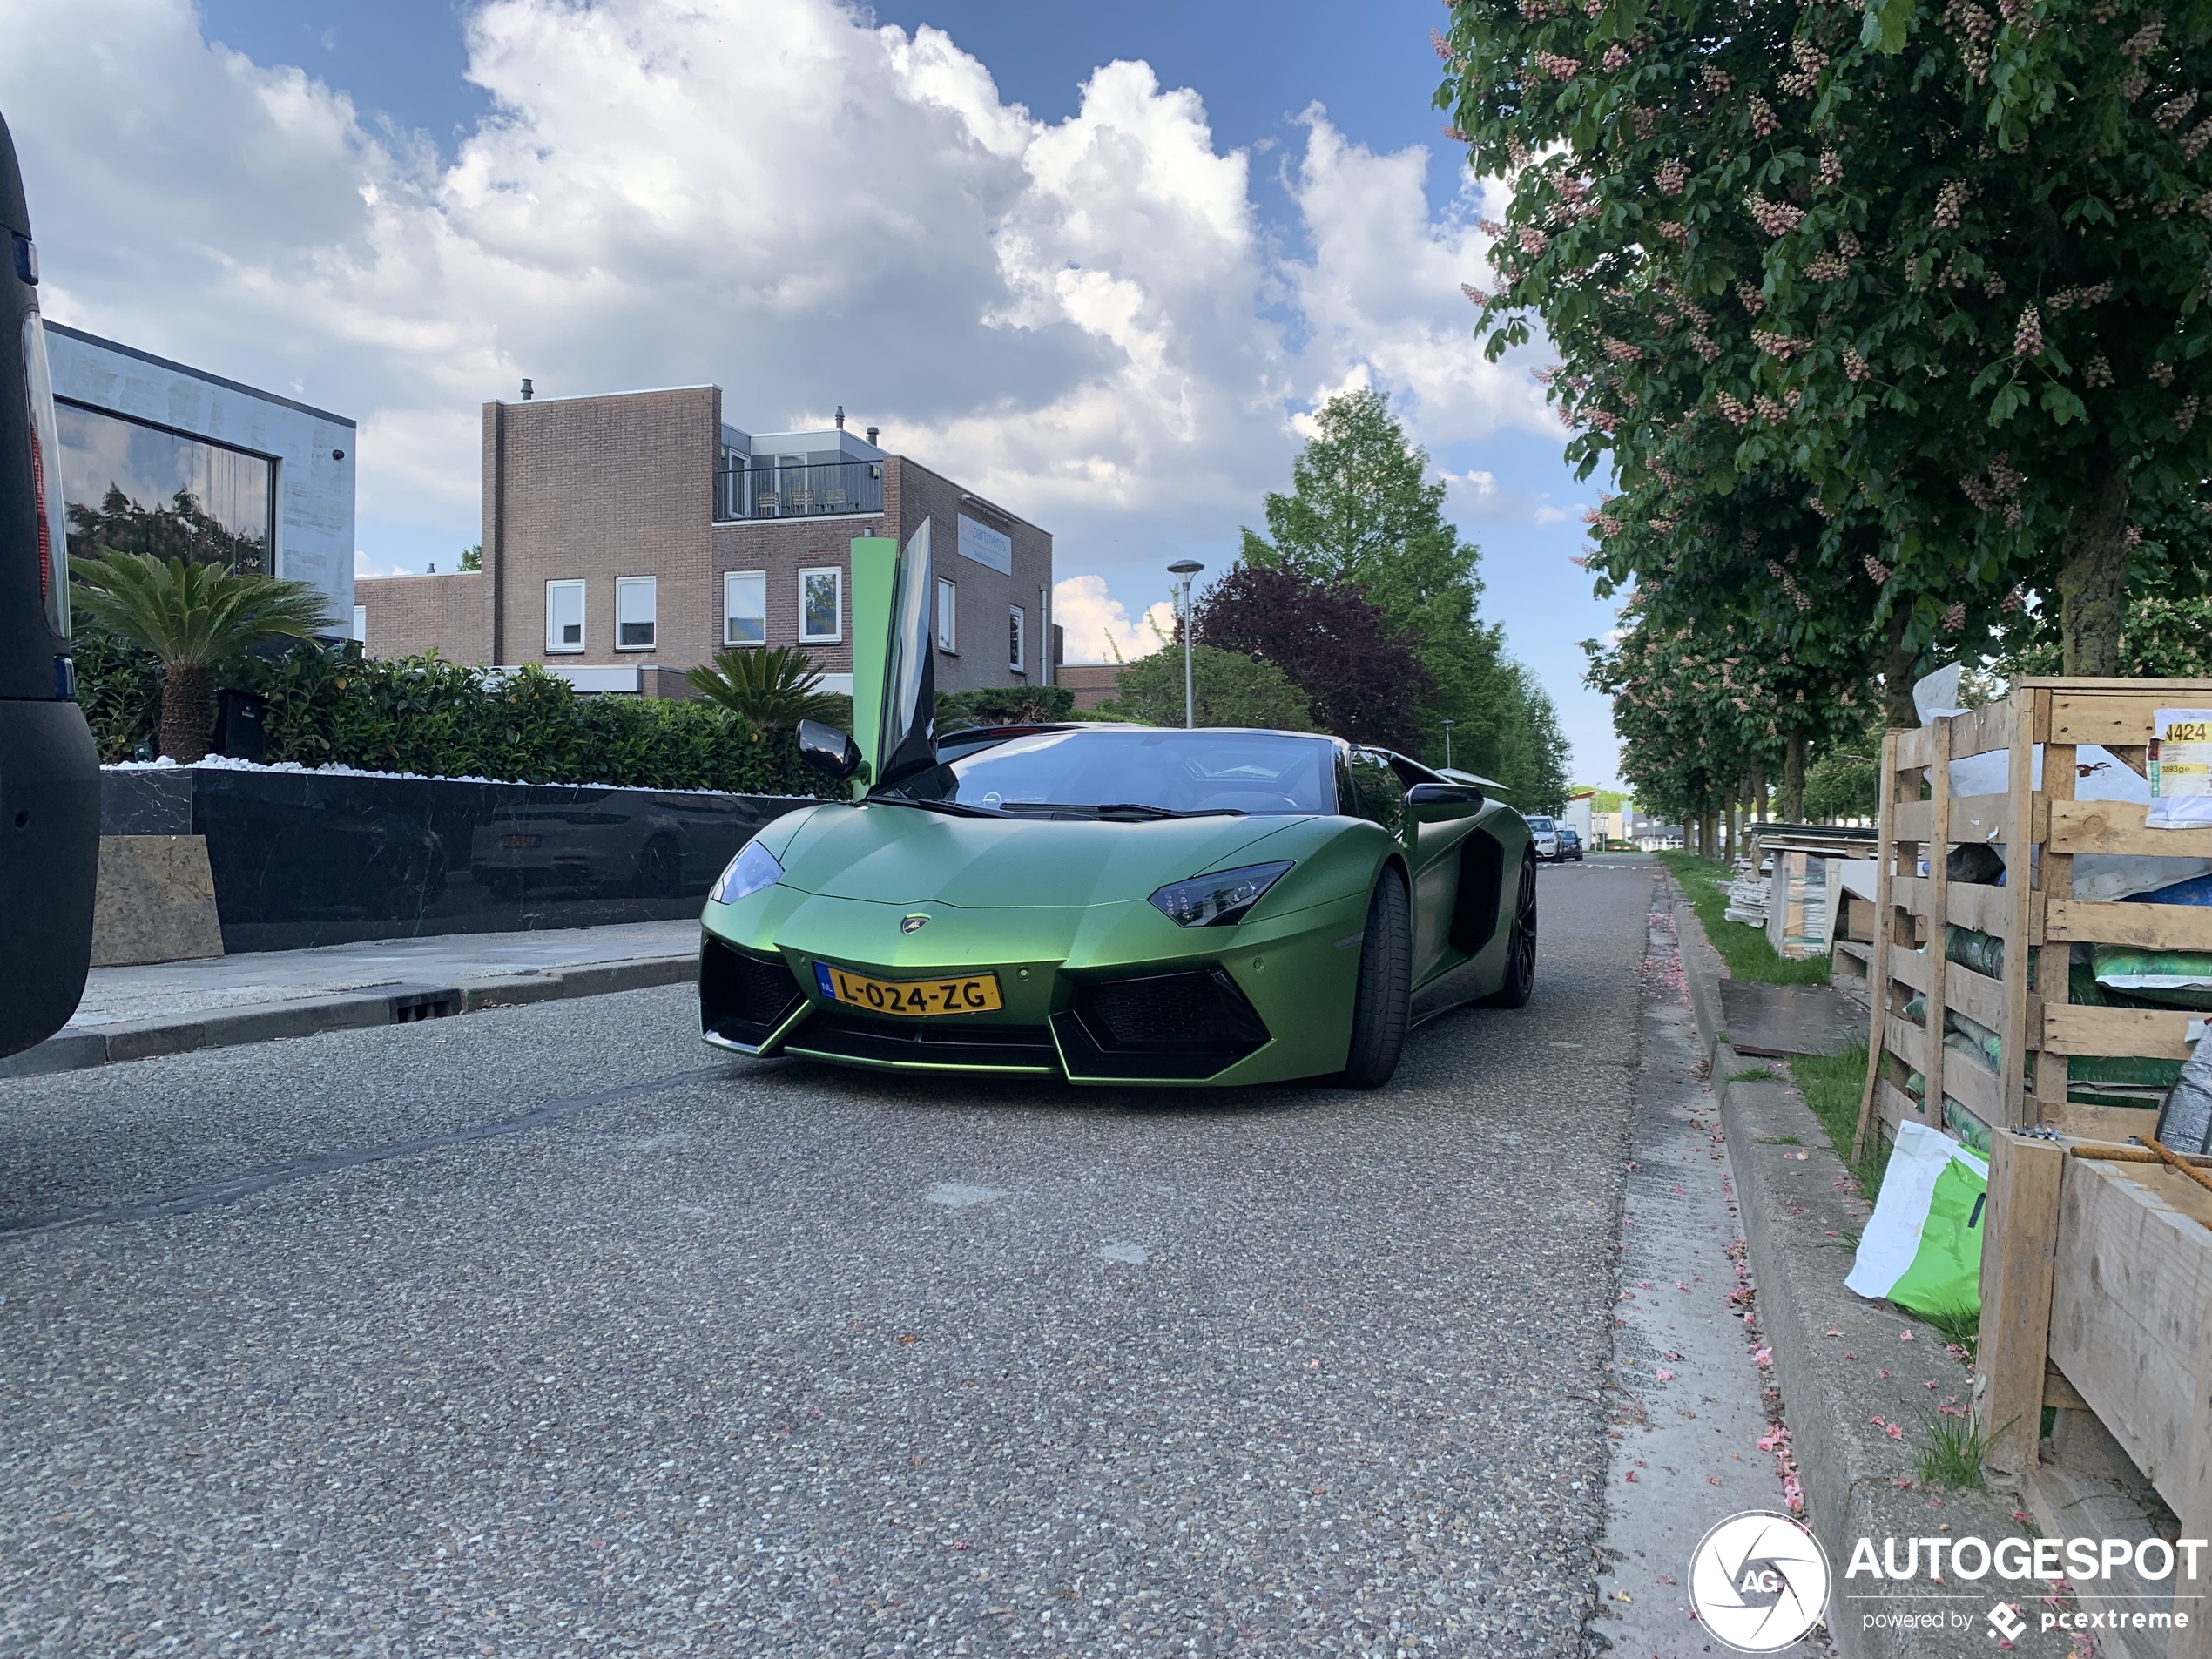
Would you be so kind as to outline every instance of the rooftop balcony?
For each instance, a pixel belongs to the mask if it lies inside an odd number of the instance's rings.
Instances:
[[[718,522],[880,513],[883,504],[883,462],[880,461],[808,462],[792,457],[732,455],[725,461],[717,478],[716,516]]]

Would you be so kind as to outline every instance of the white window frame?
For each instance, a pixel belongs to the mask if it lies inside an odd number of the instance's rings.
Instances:
[[[725,648],[749,648],[766,645],[768,630],[767,573],[764,570],[731,570],[725,572],[723,585],[723,644]],[[740,614],[737,608],[737,592],[739,583],[752,583],[758,596],[758,616],[761,637],[753,641],[732,638],[732,625]]]
[[[352,608],[352,639],[358,643],[366,643],[368,625],[368,608],[365,604],[356,604]]]
[[[616,608],[615,637],[617,651],[638,652],[651,651],[657,650],[657,577],[651,576],[632,576],[616,578]],[[623,637],[625,596],[636,596],[641,590],[648,596],[647,616],[643,619],[645,626],[652,631],[653,638],[643,644],[625,644]],[[638,618],[629,618],[633,626]]]
[[[936,582],[936,596],[934,625],[936,648],[948,654],[958,655],[957,602],[957,586],[955,581],[940,577]]]
[[[842,643],[842,627],[845,571],[840,566],[804,568],[797,572],[799,586],[799,637],[801,644],[818,644]],[[807,623],[807,591],[809,577],[829,577],[834,583],[836,616],[835,631],[828,633],[809,632]]]
[[[546,651],[548,655],[582,654],[588,649],[588,588],[583,579],[557,579],[546,582]],[[577,639],[572,643],[558,640],[556,636],[556,594],[574,590],[576,600]]]
[[[1021,605],[1009,605],[1009,651],[1008,670],[1012,672],[1026,675],[1026,651],[1028,643],[1025,610]]]

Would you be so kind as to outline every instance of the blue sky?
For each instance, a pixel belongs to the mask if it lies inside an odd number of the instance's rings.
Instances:
[[[22,0],[30,35],[51,24],[53,50],[0,65],[0,94],[30,170],[59,318],[361,415],[363,569],[418,569],[475,539],[475,408],[523,371],[562,391],[714,379],[733,419],[765,430],[842,402],[900,448],[977,484],[1055,531],[1060,576],[1103,578],[1062,606],[1103,643],[1165,591],[1164,563],[1186,553],[1220,569],[1296,452],[1295,419],[1337,385],[1383,385],[1451,483],[1453,513],[1484,552],[1485,610],[1559,702],[1582,781],[1610,781],[1615,757],[1604,704],[1581,687],[1581,640],[1612,625],[1572,558],[1594,489],[1572,480],[1525,370],[1480,365],[1457,281],[1483,280],[1476,206],[1433,108],[1434,0],[1084,6],[890,1],[865,19],[826,0],[604,0],[592,11],[550,0]],[[148,107],[198,83],[233,110],[181,140]],[[137,125],[91,119],[119,106],[146,111]]]

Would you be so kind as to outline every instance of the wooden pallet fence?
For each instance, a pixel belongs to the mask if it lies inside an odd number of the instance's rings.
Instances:
[[[2075,942],[2212,952],[2212,908],[2075,898],[2073,860],[2085,853],[2212,858],[2212,830],[2148,829],[2142,804],[2075,799],[2080,747],[2094,744],[2142,772],[2157,708],[2212,706],[2212,681],[2028,678],[1986,707],[1887,735],[1879,767],[1882,801],[1873,936],[1867,957],[1871,1051],[1854,1155],[1868,1157],[1906,1120],[1944,1128],[1949,1101],[1981,1126],[2041,1125],[2071,1134],[2121,1140],[2154,1129],[2156,1110],[2070,1099],[2069,1070],[2075,1056],[2184,1059],[2189,1011],[2075,1003],[2069,968]],[[1952,849],[1976,846],[2002,853],[2003,885],[1953,878]],[[1952,961],[1946,948],[1946,924],[2001,941],[2001,963]],[[1998,1062],[1946,1044],[1946,1016],[1954,1014],[1998,1035]],[[1952,783],[1959,762],[2001,754],[2004,789],[1959,792]],[[1905,1011],[1915,997],[1925,999],[1925,1017],[1915,1022]],[[2037,746],[2041,746],[2041,787],[2035,786]]]
[[[1982,1305],[1974,1413],[1991,1466],[2019,1478],[2040,1527],[2065,1536],[2082,1533],[2085,1497],[2148,1485],[2178,1521],[2163,1536],[2212,1539],[2212,1191],[2137,1150],[2000,1130],[1993,1137],[1980,1284]],[[2121,1651],[2162,1653],[2168,1659],[2212,1659],[2212,1559],[2200,1558],[2200,1577],[2079,1585],[2086,1601],[2171,1592],[2173,1613],[2188,1615],[2188,1627]],[[2081,1467],[2067,1467],[2074,1445],[2091,1448]],[[2146,1506],[2136,1536],[2160,1530]],[[2041,1435],[2045,1407],[2057,1414],[2049,1441]],[[2115,1600],[2132,1612],[2156,1602]],[[2076,1433],[2068,1415],[2085,1420]]]

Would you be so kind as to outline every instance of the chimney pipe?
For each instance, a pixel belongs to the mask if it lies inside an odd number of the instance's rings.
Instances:
[[[869,426],[866,430],[867,440],[871,446],[878,446],[878,440],[880,428],[874,426]]]
[[[835,425],[837,429],[840,431],[844,429],[846,420],[846,413],[844,408],[841,404],[836,407],[835,416]]]
[[[520,395],[522,401],[531,401],[534,395],[533,380],[526,376],[521,382]]]

